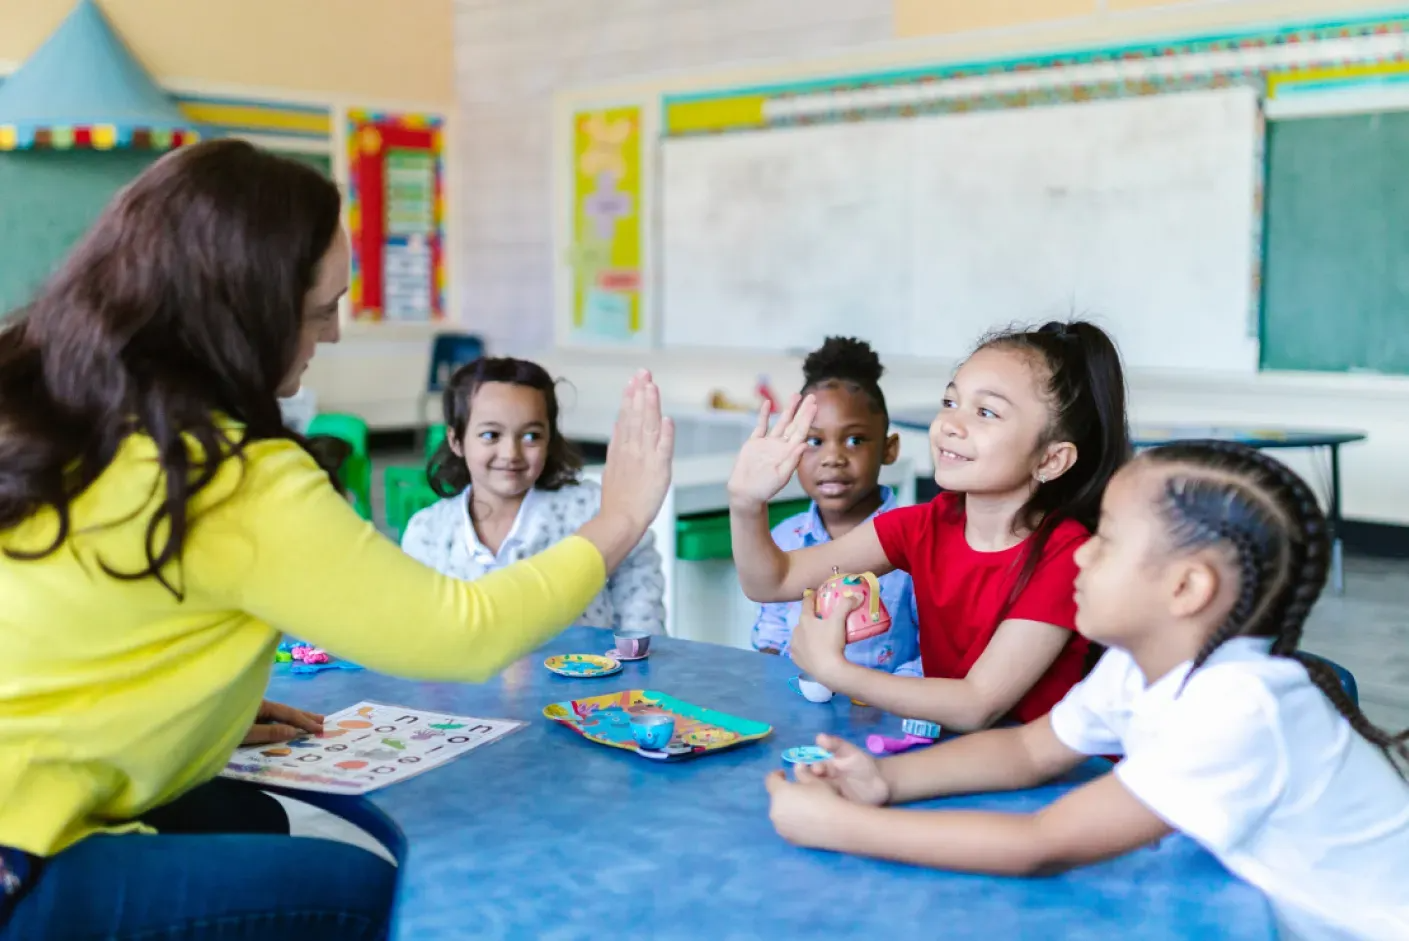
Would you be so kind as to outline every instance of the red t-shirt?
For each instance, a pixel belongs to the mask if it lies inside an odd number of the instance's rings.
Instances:
[[[1025,723],[1046,714],[1083,676],[1089,642],[1076,632],[1074,586],[1078,570],[1074,560],[1075,551],[1090,537],[1085,527],[1066,519],[1054,528],[1028,584],[1010,607],[1006,605],[1024,566],[1030,539],[1000,552],[978,552],[966,543],[962,495],[944,492],[928,503],[894,510],[875,517],[874,526],[891,565],[912,575],[918,612],[921,657],[925,676],[956,679],[965,677],[986,648],[997,629],[1000,618],[1040,621],[1074,632],[1056,661],[1014,708],[1009,717]]]

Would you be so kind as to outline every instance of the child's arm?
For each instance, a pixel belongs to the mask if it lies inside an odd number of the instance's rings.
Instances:
[[[793,843],[935,867],[1001,874],[1032,874],[1118,856],[1170,833],[1170,828],[1109,774],[1034,814],[1019,815],[981,812],[910,812],[856,803],[840,796],[847,790],[841,777],[879,772],[886,798],[893,804],[953,794],[1031,788],[1067,772],[1088,757],[1064,744],[1044,717],[1020,728],[991,730],[877,762],[848,745],[823,737],[818,742],[837,751],[841,763],[852,762],[859,767],[838,771],[819,765],[817,774],[799,773],[799,783],[791,784],[781,775],[770,775],[771,815],[779,832]],[[865,790],[865,781],[856,781],[851,788]]]
[[[1072,637],[1072,631],[1041,622],[1009,620],[1000,625],[986,649],[963,679],[927,678],[890,674],[857,666],[846,660],[844,615],[835,614],[826,621],[817,618],[805,608],[792,638],[792,656],[801,667],[830,689],[898,715],[937,722],[953,731],[969,731],[986,728],[1006,715],[1050,668]]]
[[[615,614],[615,629],[623,631],[637,631],[655,634],[662,633],[665,618],[664,597],[664,577],[661,557],[654,544],[654,533],[648,531],[640,544],[627,557],[620,567],[608,580],[608,588]]]
[[[740,510],[731,504],[730,516],[733,554],[741,585],[746,596],[755,601],[768,602],[797,601],[806,591],[817,588],[837,571],[846,574],[870,572],[880,577],[894,570],[882,547],[872,522],[867,521],[837,540],[791,552],[784,552],[777,547],[769,532],[766,505],[754,510]]]
[[[1001,875],[1038,875],[1113,858],[1150,844],[1174,831],[1124,787],[1114,774],[1108,774],[1072,792],[1043,810],[1029,814],[970,811],[913,811],[856,804],[846,800],[821,781],[789,782],[777,771],[767,780],[771,801],[770,817],[781,836],[795,844],[936,868]]]

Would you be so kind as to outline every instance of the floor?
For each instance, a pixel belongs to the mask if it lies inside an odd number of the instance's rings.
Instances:
[[[1311,615],[1304,638],[1304,648],[1346,666],[1356,678],[1360,690],[1362,708],[1371,721],[1393,732],[1409,728],[1409,560],[1384,560],[1349,556],[1346,560],[1346,587],[1342,597],[1326,592]],[[373,505],[376,520],[384,520],[381,470],[388,464],[416,463],[415,453],[380,455],[374,461]]]

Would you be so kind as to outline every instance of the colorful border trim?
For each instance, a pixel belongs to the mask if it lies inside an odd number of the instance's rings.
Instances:
[[[385,237],[384,182],[384,159],[388,148],[420,150],[433,154],[435,161],[433,233],[431,240],[433,296],[430,321],[444,321],[447,312],[445,259],[446,245],[444,120],[438,115],[412,113],[401,114],[355,109],[347,111],[347,147],[349,169],[346,202],[352,252],[349,296],[354,320],[379,321],[386,319],[383,301],[383,253]]]
[[[1364,80],[1366,74],[1382,81],[1398,78],[1409,57],[1409,17],[1290,27],[1279,31],[1202,38],[1020,58],[874,73],[730,90],[696,92],[667,96],[662,99],[664,136],[673,137],[871,119],[880,119],[1040,105],[1267,82],[1272,93],[1294,76],[1315,76],[1324,81]]]
[[[20,150],[53,150],[90,149],[104,151],[118,148],[161,151],[176,148],[199,141],[201,134],[193,129],[127,127],[109,124],[93,125],[38,127],[31,125],[0,125],[0,152]]]
[[[331,139],[333,122],[330,109],[326,107],[198,96],[177,96],[178,107],[193,121],[214,131],[224,134],[249,133],[327,141]]]

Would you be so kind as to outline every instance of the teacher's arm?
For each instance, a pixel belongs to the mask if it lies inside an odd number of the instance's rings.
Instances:
[[[383,672],[419,679],[483,681],[561,631],[578,616],[640,540],[659,508],[669,481],[673,428],[660,414],[658,393],[647,375],[629,385],[602,476],[602,511],[572,536],[536,556],[469,583],[446,577],[411,559],[359,517],[336,493],[325,474],[302,450],[287,442],[264,442],[249,447],[242,479],[229,497],[196,519],[187,548],[187,566],[201,593],[350,660]]]

